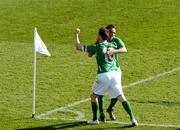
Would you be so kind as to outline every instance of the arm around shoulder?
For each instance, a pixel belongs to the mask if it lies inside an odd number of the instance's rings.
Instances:
[[[115,49],[115,53],[120,53],[118,54],[127,53],[127,50],[125,46],[123,47],[116,50]]]

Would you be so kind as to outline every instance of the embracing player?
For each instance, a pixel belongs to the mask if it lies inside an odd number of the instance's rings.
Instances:
[[[93,118],[92,122],[89,123],[92,124],[98,124],[99,122],[97,118],[97,110],[98,106],[97,101],[98,96],[102,95],[103,97],[106,92],[110,93],[109,94],[111,99],[116,98],[120,101],[122,102],[124,108],[128,113],[131,119],[131,122],[133,126],[136,126],[137,125],[137,121],[136,121],[132,111],[130,105],[126,99],[123,93],[121,84],[120,83],[119,71],[117,70],[118,68],[116,64],[116,59],[114,55],[109,54],[113,51],[113,48],[117,48],[117,45],[114,43],[107,42],[108,36],[109,36],[108,31],[104,28],[100,28],[97,37],[97,43],[96,41],[95,47],[91,46],[83,46],[80,44],[79,37],[80,30],[78,29],[76,29],[75,34],[75,45],[77,50],[82,51],[89,52],[96,55],[96,57],[98,68],[98,72],[96,81],[94,83],[92,90],[91,99],[91,103],[93,114]],[[107,52],[108,48],[110,49],[108,50],[112,50],[111,52]]]
[[[120,38],[116,37],[116,30],[114,26],[115,25],[110,24],[106,26],[106,28],[109,32],[108,42],[111,42],[116,45],[117,48],[108,48],[108,49],[107,53],[109,57],[110,56],[114,55],[116,60],[116,65],[118,69],[120,81],[120,84],[122,84],[121,81],[121,76],[122,76],[120,67],[118,54],[122,54],[127,52],[127,50],[124,43],[123,42]],[[117,98],[112,98],[110,102],[110,104],[107,110],[106,110],[108,113],[111,120],[115,120],[116,118],[113,112],[113,108],[115,105],[117,101]],[[102,114],[104,110],[103,109],[104,96],[99,96],[98,98],[99,106],[100,104],[99,109]],[[101,119],[103,120],[102,116],[100,116],[100,120]]]
[[[106,28],[109,32],[108,42],[111,42],[116,45],[116,48],[108,48],[107,54],[109,57],[113,55],[115,56],[116,64],[116,65],[118,69],[120,81],[120,85],[121,83],[121,76],[122,76],[119,62],[119,58],[118,55],[121,54],[126,53],[127,51],[127,50],[124,43],[123,42],[120,38],[116,37],[116,30],[114,26],[115,25],[110,24],[106,26]],[[99,95],[98,99],[99,107],[100,116],[100,120],[104,122],[105,121],[104,108],[104,96],[100,95]],[[115,105],[117,101],[117,98],[112,98],[110,102],[110,104],[107,110],[106,110],[108,113],[111,120],[115,120],[116,118],[113,112],[113,108]],[[89,56],[92,56],[93,54],[89,52]],[[130,115],[132,115],[131,113]]]

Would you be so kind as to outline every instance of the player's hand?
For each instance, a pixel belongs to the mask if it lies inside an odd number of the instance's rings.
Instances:
[[[80,34],[80,29],[78,28],[75,29],[75,34]]]
[[[113,48],[108,48],[106,53],[108,57],[110,57],[115,54],[115,49]]]

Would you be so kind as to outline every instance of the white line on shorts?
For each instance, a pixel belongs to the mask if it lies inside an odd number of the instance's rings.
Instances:
[[[79,111],[74,110],[70,110],[67,108],[72,107],[78,105],[82,103],[84,103],[90,100],[90,98],[86,98],[88,99],[81,100],[67,105],[63,107],[60,107],[56,109],[48,111],[39,115],[40,116],[36,116],[37,119],[46,119],[50,120],[48,119],[55,120],[82,120],[84,116],[84,113],[83,113]],[[127,85],[123,86],[123,90],[124,89],[141,84],[148,81],[161,77],[166,75],[180,70],[180,67],[177,67],[169,71],[163,72],[153,76],[151,76],[145,79],[139,80],[133,83],[131,83]],[[52,118],[46,117],[49,115],[58,111],[68,111],[74,113],[76,113],[77,116],[74,118]],[[139,125],[146,126],[151,126],[168,127],[173,127],[180,128],[180,126],[173,125],[169,125],[153,124],[141,124]],[[121,122],[115,121],[117,122],[112,121],[114,122],[108,122],[111,123],[128,124],[130,123],[125,122]]]

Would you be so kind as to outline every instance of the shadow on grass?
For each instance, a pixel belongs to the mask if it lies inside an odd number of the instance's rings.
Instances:
[[[112,130],[117,129],[122,129],[131,128],[135,127],[131,125],[127,125],[125,126],[121,126],[117,127],[119,126],[114,127],[110,127],[104,128],[105,127],[101,128],[97,128],[99,127],[93,128],[85,129],[88,130],[95,130],[93,129],[100,130],[109,130],[114,129]]]
[[[83,121],[79,122],[65,123],[53,125],[48,126],[44,126],[29,128],[20,128],[15,130],[58,130],[62,129],[73,128],[75,129],[75,127],[82,126],[87,126],[85,125],[89,126],[93,126],[92,125],[88,125],[86,121]],[[116,127],[112,127],[102,128],[100,125],[99,129],[97,124],[96,130],[102,130],[109,129],[107,130],[112,129],[121,129],[134,127],[131,125]],[[92,130],[95,128],[86,128],[86,130]]]
[[[168,106],[179,106],[180,104],[180,102],[164,101],[149,101],[151,100],[144,101],[136,100],[132,99],[134,100],[129,100],[132,102],[146,104],[154,104]]]
[[[71,128],[79,126],[83,126],[87,125],[87,122],[85,121],[80,121],[82,122],[79,122],[65,123],[55,125],[45,126],[31,128],[27,128],[15,129],[18,130],[57,130],[62,129]]]

